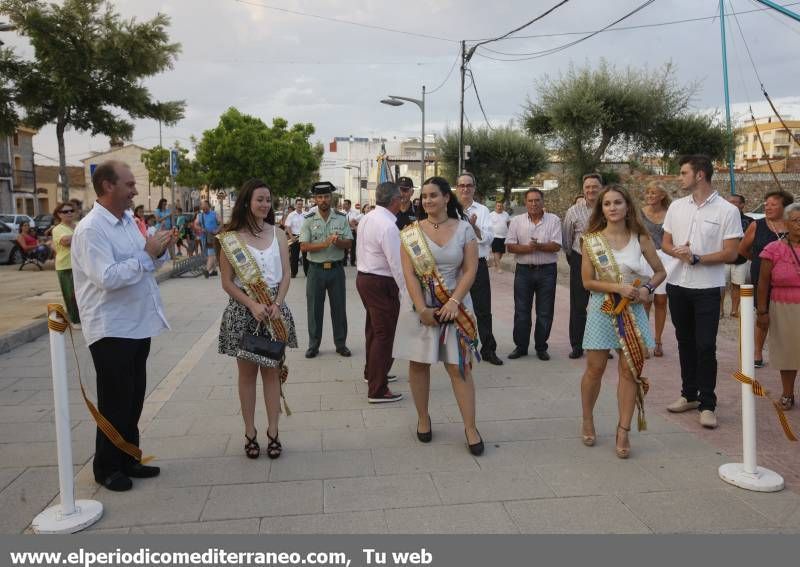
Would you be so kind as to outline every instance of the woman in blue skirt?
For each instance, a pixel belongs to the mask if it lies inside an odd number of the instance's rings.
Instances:
[[[595,444],[596,435],[593,420],[593,410],[598,397],[610,349],[617,349],[619,381],[617,390],[619,419],[616,435],[616,453],[619,458],[627,458],[631,452],[628,434],[634,411],[638,405],[640,416],[640,428],[644,429],[643,400],[648,384],[640,375],[646,349],[654,346],[644,306],[646,302],[651,301],[654,290],[667,276],[650,235],[642,223],[639,211],[626,189],[618,185],[610,185],[601,192],[597,200],[582,241],[582,277],[584,288],[590,292],[583,346],[587,354],[587,365],[581,383],[582,409],[583,413],[582,440],[587,447]],[[642,274],[642,255],[654,272],[651,277]]]

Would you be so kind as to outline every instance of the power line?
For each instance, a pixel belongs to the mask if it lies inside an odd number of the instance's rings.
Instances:
[[[525,28],[542,19],[568,2],[570,0],[563,0],[558,3],[539,15],[518,27],[502,35],[495,38],[480,41],[473,46],[471,50],[473,51],[478,47],[485,44],[506,39],[511,35]]]
[[[578,39],[561,45],[556,47],[545,50],[517,55],[523,55],[524,57],[515,58],[511,59],[507,58],[496,58],[480,53],[480,56],[488,59],[500,61],[523,61],[535,59],[556,53],[578,44],[591,38],[607,29],[608,29],[630,17],[652,4],[656,0],[648,0],[616,20],[600,29],[590,33]]]
[[[454,43],[458,43],[458,41],[453,39],[421,33],[402,30],[381,26],[363,23],[305,12],[284,8],[250,0],[233,0],[236,2],[299,16],[307,17],[331,22],[387,32],[429,39]]]
[[[460,49],[453,63],[444,80],[437,87],[425,94],[430,95],[436,92],[442,88],[447,82],[452,74],[453,71],[461,56]]]
[[[610,29],[578,31],[515,36],[507,39],[508,40],[549,38],[554,37],[560,37],[576,35],[585,35],[596,31],[600,33],[604,33],[651,28],[688,23],[713,20],[719,17],[717,14],[712,16],[690,18],[651,23],[617,27]],[[765,12],[771,16],[778,17],[771,13],[771,8],[758,8],[726,14],[726,16],[737,15],[746,15],[761,12]],[[501,55],[515,55],[515,54],[502,52],[486,47],[485,50]],[[800,5],[800,2],[793,2],[782,5],[788,7]],[[782,22],[787,25],[785,21],[781,18]]]
[[[741,38],[746,50],[747,54],[756,77],[763,90],[763,82],[759,74],[751,52],[749,46],[747,42],[740,23],[738,18],[734,14],[734,19],[737,25]],[[749,94],[747,92],[748,100],[750,100]]]
[[[482,104],[482,102],[478,92],[472,69],[467,69],[471,79],[473,88],[481,111],[483,115],[485,121],[489,129],[494,129],[489,120]]]

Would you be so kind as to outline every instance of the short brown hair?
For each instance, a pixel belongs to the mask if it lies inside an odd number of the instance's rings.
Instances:
[[[116,169],[118,166],[129,167],[126,163],[116,160],[108,160],[98,165],[92,175],[92,184],[96,194],[99,197],[103,196],[104,192],[103,187],[103,182],[107,181],[114,184],[118,181],[119,176]]]
[[[794,197],[789,193],[783,190],[775,190],[768,192],[765,196],[765,201],[772,197],[776,197],[781,199],[784,207],[788,206],[794,202]]]
[[[694,173],[703,172],[705,177],[706,181],[710,183],[713,175],[713,165],[710,158],[708,156],[700,154],[696,154],[692,155],[684,155],[679,160],[679,165],[689,164]]]
[[[587,179],[595,179],[599,181],[602,186],[605,183],[601,174],[596,172],[594,173],[589,173],[582,176],[582,182],[581,180],[582,185]]]

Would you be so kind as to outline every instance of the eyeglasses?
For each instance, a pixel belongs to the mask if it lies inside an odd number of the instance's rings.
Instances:
[[[460,189],[463,188],[470,188],[474,187],[474,184],[471,183],[467,184],[459,184],[455,186]]]

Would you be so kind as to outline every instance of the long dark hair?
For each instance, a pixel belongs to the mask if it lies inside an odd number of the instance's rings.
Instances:
[[[611,184],[604,187],[599,194],[596,201],[586,229],[586,234],[601,231],[605,229],[608,223],[603,213],[603,200],[606,194],[611,191],[616,192],[623,196],[627,206],[627,210],[625,220],[626,227],[630,233],[640,235],[650,235],[642,222],[638,207],[628,191],[622,185],[616,184]]]
[[[447,217],[459,220],[467,220],[462,206],[458,201],[452,190],[451,186],[445,178],[438,176],[434,176],[427,179],[423,182],[423,186],[431,184],[436,185],[443,196],[449,196],[447,207]],[[424,219],[428,216],[422,205],[417,213],[418,220]]]
[[[164,211],[168,202],[166,198],[161,198],[163,199],[160,199],[157,206],[157,210],[162,211]]]
[[[258,226],[256,219],[249,207],[255,190],[261,188],[267,188],[270,192],[270,196],[273,197],[271,188],[266,183],[259,179],[253,178],[244,182],[237,196],[231,215],[231,220],[223,227],[223,231],[237,231],[246,229],[253,234],[258,234],[261,230]],[[274,207],[270,206],[269,212],[264,220],[266,224],[275,225],[275,218]]]

